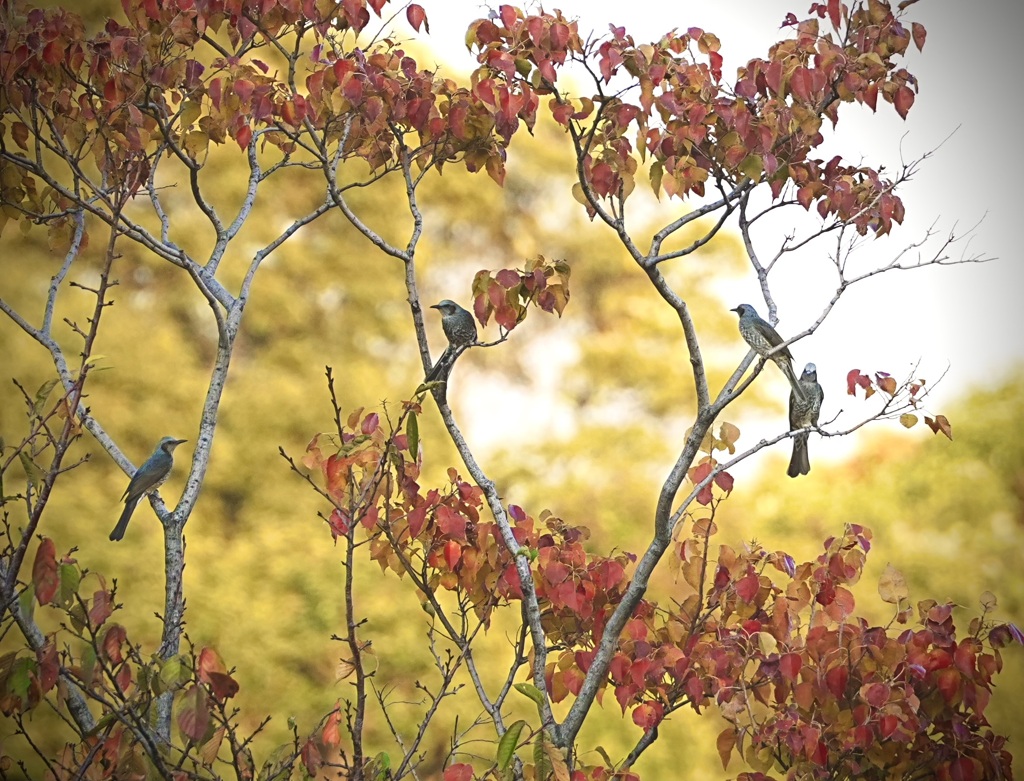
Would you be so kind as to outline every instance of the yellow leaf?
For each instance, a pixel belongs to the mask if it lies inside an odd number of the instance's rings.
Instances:
[[[191,131],[185,134],[183,146],[185,150],[194,160],[206,151],[210,139],[207,133],[200,131]]]
[[[200,102],[188,100],[184,102],[179,115],[182,128],[189,128],[199,117],[202,111]]]
[[[899,420],[902,425],[906,428],[911,428],[919,421],[916,415],[909,413],[905,413],[900,416]]]
[[[902,573],[890,564],[888,564],[879,581],[878,588],[879,594],[883,601],[892,604],[898,604],[901,599],[905,599],[909,597],[909,589]]]

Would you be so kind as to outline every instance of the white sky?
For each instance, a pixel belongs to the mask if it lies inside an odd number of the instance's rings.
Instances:
[[[923,0],[909,9],[910,19],[924,23],[929,33],[923,55],[912,48],[906,67],[920,79],[920,93],[906,123],[880,99],[878,115],[841,110],[837,146],[849,162],[898,169],[901,157],[911,160],[954,134],[901,192],[908,213],[906,223],[888,239],[867,243],[861,251],[862,262],[888,259],[935,223],[940,233],[948,233],[956,222],[962,230],[980,221],[968,250],[998,259],[988,264],[887,274],[850,289],[821,330],[793,347],[798,366],[813,359],[826,392],[826,416],[858,406],[845,395],[845,374],[850,368],[883,369],[898,375],[920,358],[919,374],[934,380],[950,365],[949,373],[931,401],[935,413],[970,385],[992,384],[1024,357],[1017,315],[1023,276],[1010,229],[1021,219],[1021,113],[1018,84],[1020,35],[1024,32],[1024,4],[1018,0],[985,0],[968,4],[958,0]],[[656,39],[667,30],[699,25],[722,39],[726,80],[751,56],[765,56],[769,44],[789,32],[778,28],[788,10],[805,17],[810,0],[722,0],[695,4],[662,0],[562,0],[545,6],[580,20],[580,33],[606,31],[609,22],[625,26],[638,43]],[[807,268],[820,268],[811,257],[779,269],[773,287],[781,318],[779,330],[785,335],[811,324],[834,289],[833,277],[807,283]],[[469,70],[474,63],[463,42],[469,22],[487,14],[487,7],[473,0],[421,1],[431,22],[431,39],[439,58],[455,69]],[[722,289],[724,307],[746,301],[762,307],[753,274]],[[849,447],[834,440],[815,445],[815,451],[838,454]],[[773,434],[774,425],[755,430],[744,436]],[[777,246],[780,236],[764,244],[765,249]],[[785,381],[775,377],[781,392],[786,393]]]

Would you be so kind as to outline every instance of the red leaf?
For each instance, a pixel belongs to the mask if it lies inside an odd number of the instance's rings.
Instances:
[[[740,599],[748,603],[752,602],[759,590],[760,586],[759,576],[755,573],[751,573],[740,579],[736,584],[736,592]]]
[[[324,745],[329,748],[334,748],[340,745],[341,738],[340,723],[341,718],[340,707],[336,704],[335,709],[329,716],[325,723],[321,734],[321,738]]]
[[[876,83],[872,83],[863,91],[862,98],[865,104],[869,106],[875,112],[877,108],[878,84]]]
[[[323,764],[323,758],[318,748],[311,737],[304,745],[300,752],[302,762],[305,769],[310,776],[315,778]]]
[[[214,672],[222,673],[226,671],[226,667],[216,650],[205,646],[201,651],[197,663],[197,671],[199,680],[205,683],[210,683],[210,674]]]
[[[374,433],[379,426],[379,415],[376,413],[371,413],[365,417],[362,423],[361,428],[362,433],[366,435],[370,435]]]
[[[952,667],[947,667],[940,670],[935,674],[937,686],[947,704],[952,704],[960,699],[961,691],[961,676],[958,670]]]
[[[802,660],[800,654],[796,653],[787,653],[780,658],[779,665],[779,670],[783,677],[791,681],[795,680],[799,674],[802,667]]]
[[[723,770],[727,769],[731,753],[737,742],[737,733],[734,728],[728,727],[721,732],[718,737],[716,742],[718,753],[723,765]]]
[[[450,540],[444,544],[444,557],[449,569],[454,570],[461,558],[462,554],[462,549],[460,544],[454,540]]]
[[[209,675],[209,683],[214,696],[219,702],[223,702],[237,694],[239,690],[239,685],[230,675],[220,672],[211,672]]]
[[[722,490],[728,493],[733,489],[734,479],[728,472],[723,471],[717,474],[714,479],[714,483],[718,485]]]
[[[233,90],[241,102],[245,107],[250,102],[254,88],[254,84],[249,80],[242,78],[234,80],[233,86]]]
[[[421,504],[408,513],[407,519],[410,536],[414,538],[418,537],[422,531],[425,524],[427,506],[425,504]]]
[[[27,141],[29,137],[29,130],[27,125],[21,122],[14,122],[11,127],[13,140],[22,149],[27,149]]]
[[[801,101],[806,103],[811,101],[813,97],[814,85],[812,74],[807,68],[801,66],[795,69],[790,79],[790,86],[793,96]]]
[[[121,647],[126,639],[126,630],[121,626],[115,625],[110,627],[104,636],[102,644],[103,653],[110,662],[115,665],[123,661],[123,656],[121,652]]]
[[[820,767],[825,767],[828,762],[828,748],[825,742],[819,739],[814,747],[813,751],[809,752],[809,759]]]
[[[32,576],[36,599],[40,605],[49,604],[54,598],[59,588],[60,580],[57,562],[55,556],[55,545],[51,538],[44,538],[37,549],[32,572]]]
[[[882,717],[879,722],[879,734],[884,739],[888,739],[898,727],[900,723],[899,719],[896,715],[888,714]]]
[[[913,90],[909,87],[905,85],[898,88],[893,100],[896,110],[903,119],[906,119],[907,115],[915,100],[915,96]]]
[[[837,699],[843,696],[849,679],[849,671],[845,663],[841,663],[827,671],[826,676],[826,685],[828,689]]]
[[[472,781],[473,777],[473,769],[471,765],[464,763],[459,763],[452,765],[445,769],[443,776],[443,781]]]
[[[449,507],[445,505],[441,505],[436,509],[435,516],[438,526],[442,533],[456,540],[466,540],[466,520],[465,516],[458,514]]]
[[[916,46],[920,50],[922,50],[926,40],[927,32],[925,28],[922,24],[913,21],[912,26],[912,36]]]
[[[873,683],[871,684],[866,684],[861,688],[860,695],[863,700],[876,709],[880,708],[888,701],[890,693],[889,687],[882,683]]]
[[[503,25],[507,30],[511,30],[515,25],[518,18],[515,7],[508,5],[501,5],[499,8],[499,15]]]
[[[641,704],[632,711],[632,719],[634,724],[648,732],[655,728],[662,720],[664,716],[664,706],[659,702],[651,702]]]
[[[966,676],[973,676],[976,671],[976,652],[970,640],[966,639],[957,647],[954,653],[954,662],[957,668]]]
[[[949,764],[949,778],[953,781],[977,781],[981,776],[977,775],[976,760],[966,756],[961,756]]]
[[[244,125],[238,129],[235,134],[235,139],[242,150],[246,149],[251,141],[253,133],[251,127]]]
[[[347,535],[351,526],[351,520],[347,514],[336,508],[332,512],[328,519],[329,526],[334,540]]]
[[[113,607],[111,601],[109,592],[105,590],[97,590],[93,597],[92,606],[89,611],[89,618],[90,622],[94,628],[98,628],[109,618],[113,611]]]
[[[53,40],[44,47],[43,54],[43,60],[50,65],[56,65],[61,62],[64,56],[64,48],[59,41]]]
[[[838,30],[841,23],[841,7],[840,0],[828,0],[827,7],[828,12],[832,26]]]
[[[407,8],[407,18],[413,29],[419,32],[421,25],[424,27],[425,32],[430,33],[429,24],[424,9],[418,4],[412,3]]]
[[[210,715],[205,691],[200,686],[192,685],[184,694],[177,721],[180,730],[185,737],[194,742],[200,742],[205,734],[209,725]]]
[[[495,280],[499,285],[507,290],[511,290],[519,285],[521,281],[520,276],[516,271],[509,269],[501,269],[495,276]]]
[[[849,371],[847,377],[848,395],[856,395],[856,388],[860,387],[868,391],[871,387],[871,382],[870,377],[861,373],[857,368]]]
[[[44,694],[56,685],[59,673],[59,664],[56,646],[51,640],[36,653],[38,668],[39,687]]]

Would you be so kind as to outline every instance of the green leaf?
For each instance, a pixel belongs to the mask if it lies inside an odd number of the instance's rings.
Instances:
[[[60,585],[59,596],[60,604],[66,607],[71,604],[74,596],[78,589],[81,579],[81,574],[78,569],[72,564],[61,564],[59,567]]]
[[[159,687],[159,693],[176,690],[188,680],[190,676],[190,670],[184,665],[180,656],[176,655],[164,660],[160,667],[158,679],[153,683],[158,683]]]
[[[418,460],[418,449],[419,441],[418,420],[416,414],[410,411],[408,421],[406,427],[409,449],[411,455],[414,462]]]
[[[545,749],[546,736],[542,730],[537,735],[534,745],[534,751],[535,777],[547,779],[551,774],[553,769],[549,758]]]
[[[35,660],[28,657],[23,657],[15,660],[8,681],[8,687],[9,691],[24,700],[27,696],[32,677],[31,673],[34,672],[37,666]]]
[[[31,620],[34,614],[35,596],[35,591],[34,586],[30,583],[21,594],[19,597],[19,608],[23,617]]]
[[[44,383],[36,392],[33,405],[33,411],[37,414],[39,414],[43,405],[57,383],[59,379],[55,378]]]
[[[19,451],[19,458],[28,479],[33,489],[39,491],[44,479],[44,473],[42,469],[32,461],[31,457],[24,451]]]
[[[528,683],[518,683],[514,685],[515,689],[536,703],[539,707],[543,706],[545,700],[544,695],[536,686]]]
[[[501,738],[499,742],[495,760],[499,769],[504,770],[510,767],[515,753],[515,749],[519,741],[520,736],[527,723],[523,720],[518,720],[509,726],[505,733]]]

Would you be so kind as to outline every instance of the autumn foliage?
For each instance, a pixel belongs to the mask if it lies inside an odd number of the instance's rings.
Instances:
[[[694,26],[639,45],[621,26],[590,38],[564,15],[502,5],[469,25],[465,40],[478,66],[461,81],[422,67],[392,37],[359,36],[395,11],[386,0],[122,0],[123,17],[90,36],[75,13],[8,0],[0,5],[0,230],[46,228],[50,249],[65,256],[38,327],[4,303],[3,312],[51,355],[59,380],[25,398],[29,431],[2,463],[25,469],[24,524],[9,520],[0,576],[3,628],[25,642],[0,657],[0,710],[28,737],[32,713],[52,704],[64,714],[68,737],[60,757],[43,757],[53,778],[291,778],[402,779],[422,767],[445,778],[627,779],[672,712],[717,710],[729,723],[716,742],[723,767],[743,778],[983,779],[1012,777],[1010,753],[984,717],[1006,646],[1024,640],[1018,628],[995,618],[990,594],[977,615],[926,599],[913,604],[901,574],[890,567],[877,590],[894,615],[883,627],[859,617],[853,591],[872,546],[871,530],[850,524],[805,563],[769,544],[720,542],[717,509],[739,487],[730,468],[772,442],[739,452],[740,430],[722,415],[758,375],[750,355],[723,387],[712,393],[691,311],[659,269],[709,242],[733,214],[748,248],[750,224],[771,210],[790,206],[817,219],[816,237],[885,237],[905,214],[897,188],[910,174],[814,156],[845,103],[909,115],[918,83],[901,63],[910,46],[924,47],[926,30],[884,1],[812,3],[806,18],[788,14],[782,40],[726,77],[718,36]],[[292,740],[262,759],[239,724],[236,673],[212,647],[193,647],[184,632],[184,529],[204,478],[223,390],[254,277],[264,259],[304,227],[332,211],[400,265],[423,370],[432,365],[414,263],[425,225],[417,188],[426,175],[456,165],[504,183],[511,139],[549,120],[561,128],[577,174],[572,193],[593,220],[607,224],[652,285],[653,297],[677,315],[693,374],[694,418],[659,496],[645,552],[595,553],[587,526],[507,500],[482,468],[458,426],[441,382],[420,383],[400,403],[343,410],[327,370],[335,426],[312,437],[303,455],[280,452],[293,472],[323,500],[321,544],[342,550],[346,606],[341,677],[352,684],[351,697],[324,703],[319,724],[292,727]],[[40,526],[47,499],[84,427],[124,469],[129,462],[103,427],[103,412],[83,406],[100,318],[113,299],[112,263],[126,241],[180,270],[213,313],[217,343],[187,490],[174,511],[152,500],[165,531],[167,593],[160,648],[145,652],[117,620],[120,594],[107,576],[80,568],[72,542],[57,541]],[[366,720],[382,717],[397,738],[383,694],[374,712],[370,643],[353,605],[355,557],[366,556],[416,595],[426,614],[440,685],[428,691],[417,735],[393,757],[363,743]],[[478,323],[497,323],[499,338],[466,349],[498,349],[529,316],[563,315],[570,301],[569,276],[586,263],[538,256],[466,279]],[[243,274],[217,276],[262,187],[289,168],[323,198],[257,250]],[[926,409],[924,380],[852,369],[846,390],[884,403],[867,421],[894,418],[952,436],[949,420]],[[75,284],[96,298],[92,318],[72,332],[84,344],[77,366],[52,336],[53,304],[74,261],[106,232],[98,283]],[[453,737],[448,756],[425,756],[424,736],[461,674],[470,680],[494,751],[467,750]],[[587,765],[579,732],[593,706],[616,707],[637,727],[635,747],[624,757]],[[392,175],[404,187],[408,236],[404,245],[388,239],[356,210],[350,195]],[[627,203],[641,177],[659,198],[690,206],[641,248],[624,222]],[[518,626],[497,692],[483,684],[472,648],[500,611]],[[427,483],[419,421],[436,409],[464,463],[447,468],[444,485]],[[178,236],[165,188],[187,192],[213,233],[205,258]],[[213,154],[239,155],[249,170],[240,202],[225,210],[208,167]],[[670,236],[710,214],[714,224],[691,246],[663,249]],[[414,32],[430,29],[425,9],[414,2],[399,9]],[[677,576],[670,594],[647,593],[658,564]],[[749,248],[750,261],[772,308],[767,269]],[[565,88],[570,69],[590,79],[578,96]],[[837,260],[838,294],[858,281]],[[530,705],[531,718],[509,719],[512,703]],[[43,633],[36,613],[57,628]]]

